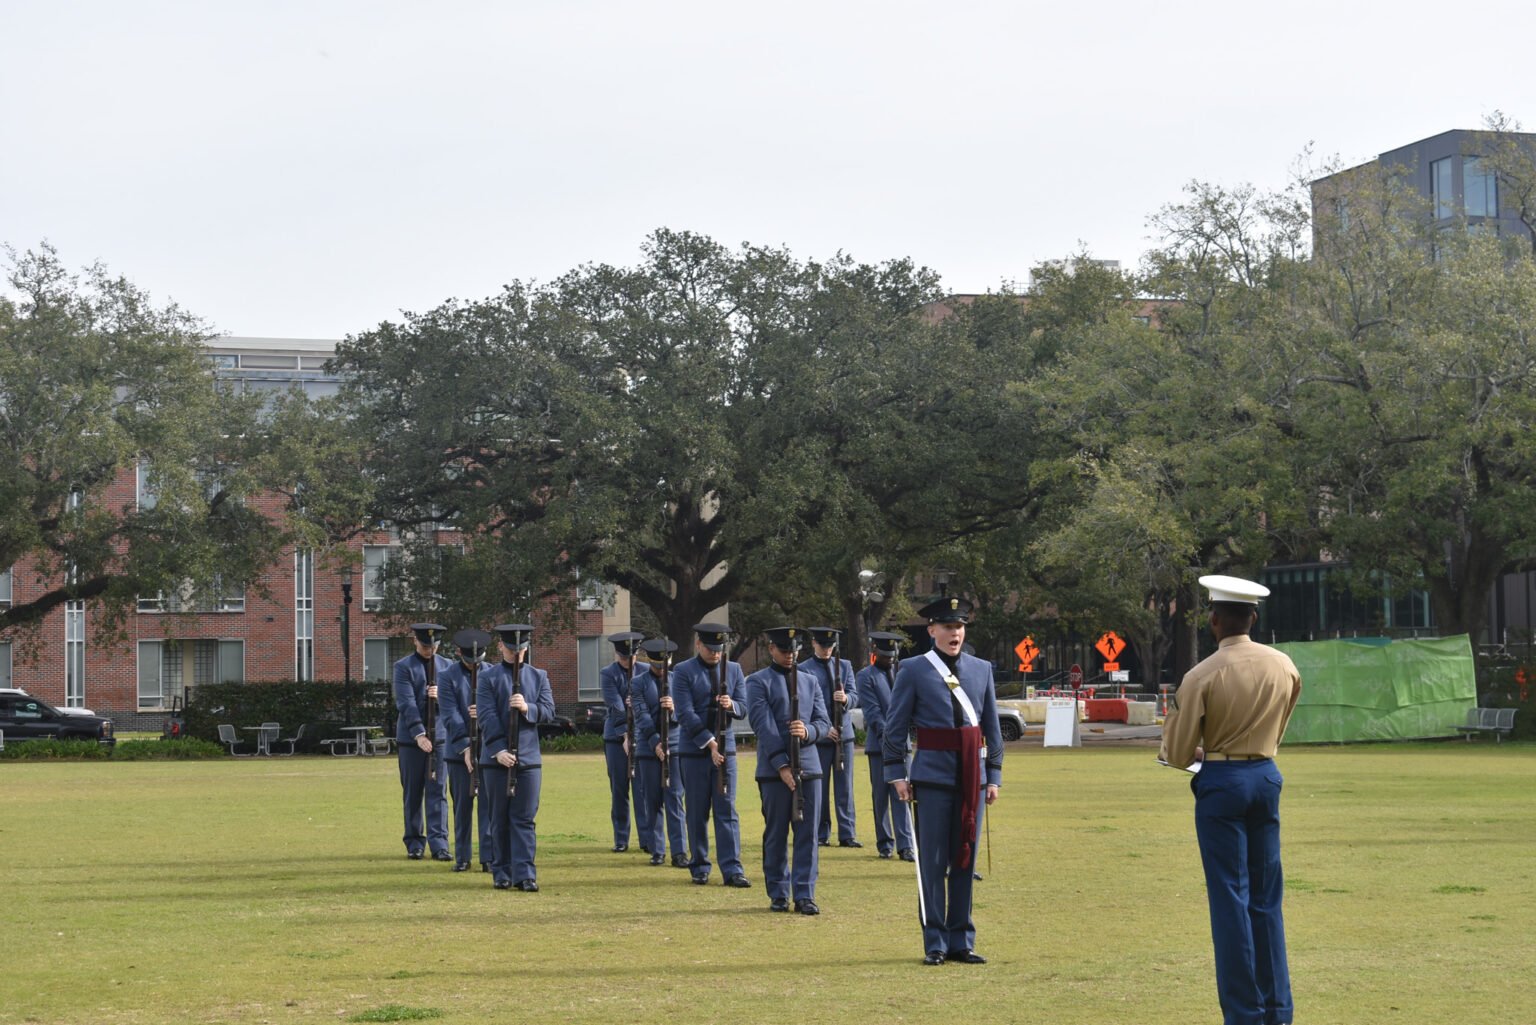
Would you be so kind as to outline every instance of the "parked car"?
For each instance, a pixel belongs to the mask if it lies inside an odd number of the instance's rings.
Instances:
[[[600,704],[589,704],[584,707],[584,716],[579,728],[584,732],[600,734],[604,731],[607,715],[606,705]]]
[[[539,723],[537,728],[540,738],[548,738],[558,736],[575,735],[577,731],[575,723],[568,717],[556,715],[551,721]]]
[[[59,709],[16,688],[0,689],[0,731],[7,743],[29,739],[44,738],[95,740],[109,747],[116,744],[111,720],[80,709]]]

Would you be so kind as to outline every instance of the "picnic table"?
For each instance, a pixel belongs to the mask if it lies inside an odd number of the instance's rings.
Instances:
[[[256,732],[255,742],[256,748],[255,755],[271,756],[270,743],[276,738],[281,729],[270,725],[241,727],[242,731]]]
[[[362,725],[364,726],[345,726],[338,728],[343,732],[352,734],[348,737],[330,739],[323,741],[333,755],[347,754],[356,756],[371,755],[378,752],[380,745],[387,751],[388,740],[370,740],[369,733],[383,728],[377,726]]]

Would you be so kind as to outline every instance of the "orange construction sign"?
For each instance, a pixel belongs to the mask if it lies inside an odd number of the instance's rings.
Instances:
[[[1020,659],[1019,672],[1031,672],[1032,663],[1039,654],[1039,649],[1031,637],[1026,637],[1013,649]]]
[[[1120,669],[1117,658],[1126,646],[1124,640],[1112,631],[1108,631],[1095,644],[1096,649],[1105,659],[1103,670],[1107,672]]]

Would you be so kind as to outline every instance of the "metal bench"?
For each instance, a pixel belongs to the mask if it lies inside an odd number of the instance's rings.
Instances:
[[[320,744],[326,747],[333,756],[347,755],[352,753],[352,742],[350,738],[331,738],[320,741]]]
[[[1454,726],[1457,731],[1462,732],[1469,742],[1472,736],[1477,733],[1494,733],[1497,743],[1501,742],[1502,736],[1512,732],[1515,708],[1485,708],[1475,707],[1468,710],[1466,723]]]
[[[235,749],[241,742],[232,724],[219,724],[217,730],[220,742],[227,746],[230,754],[235,757],[251,757],[255,752],[240,752]]]

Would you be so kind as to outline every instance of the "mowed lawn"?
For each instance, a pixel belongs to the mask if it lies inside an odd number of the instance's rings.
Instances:
[[[605,779],[599,754],[548,755],[539,825],[539,894],[492,891],[489,875],[404,858],[394,759],[325,757],[181,763],[0,763],[0,946],[0,1022],[285,1022],[434,1019],[446,1022],[916,1022],[1169,1023],[1217,1022],[1209,933],[1186,775],[1155,766],[1150,747],[1042,750],[1037,739],[1009,744],[1003,796],[991,817],[991,864],[982,853],[975,915],[987,966],[922,967],[912,866],[875,858],[863,755],[856,792],[863,850],[823,849],[818,918],[768,913],[760,862],[761,818],[752,782],[738,796],[751,890],[691,886],[683,870],[649,866],[637,849],[611,854]],[[1282,753],[1286,908],[1298,1021],[1314,1023],[1536,1022],[1536,747],[1460,743],[1287,749]]]

